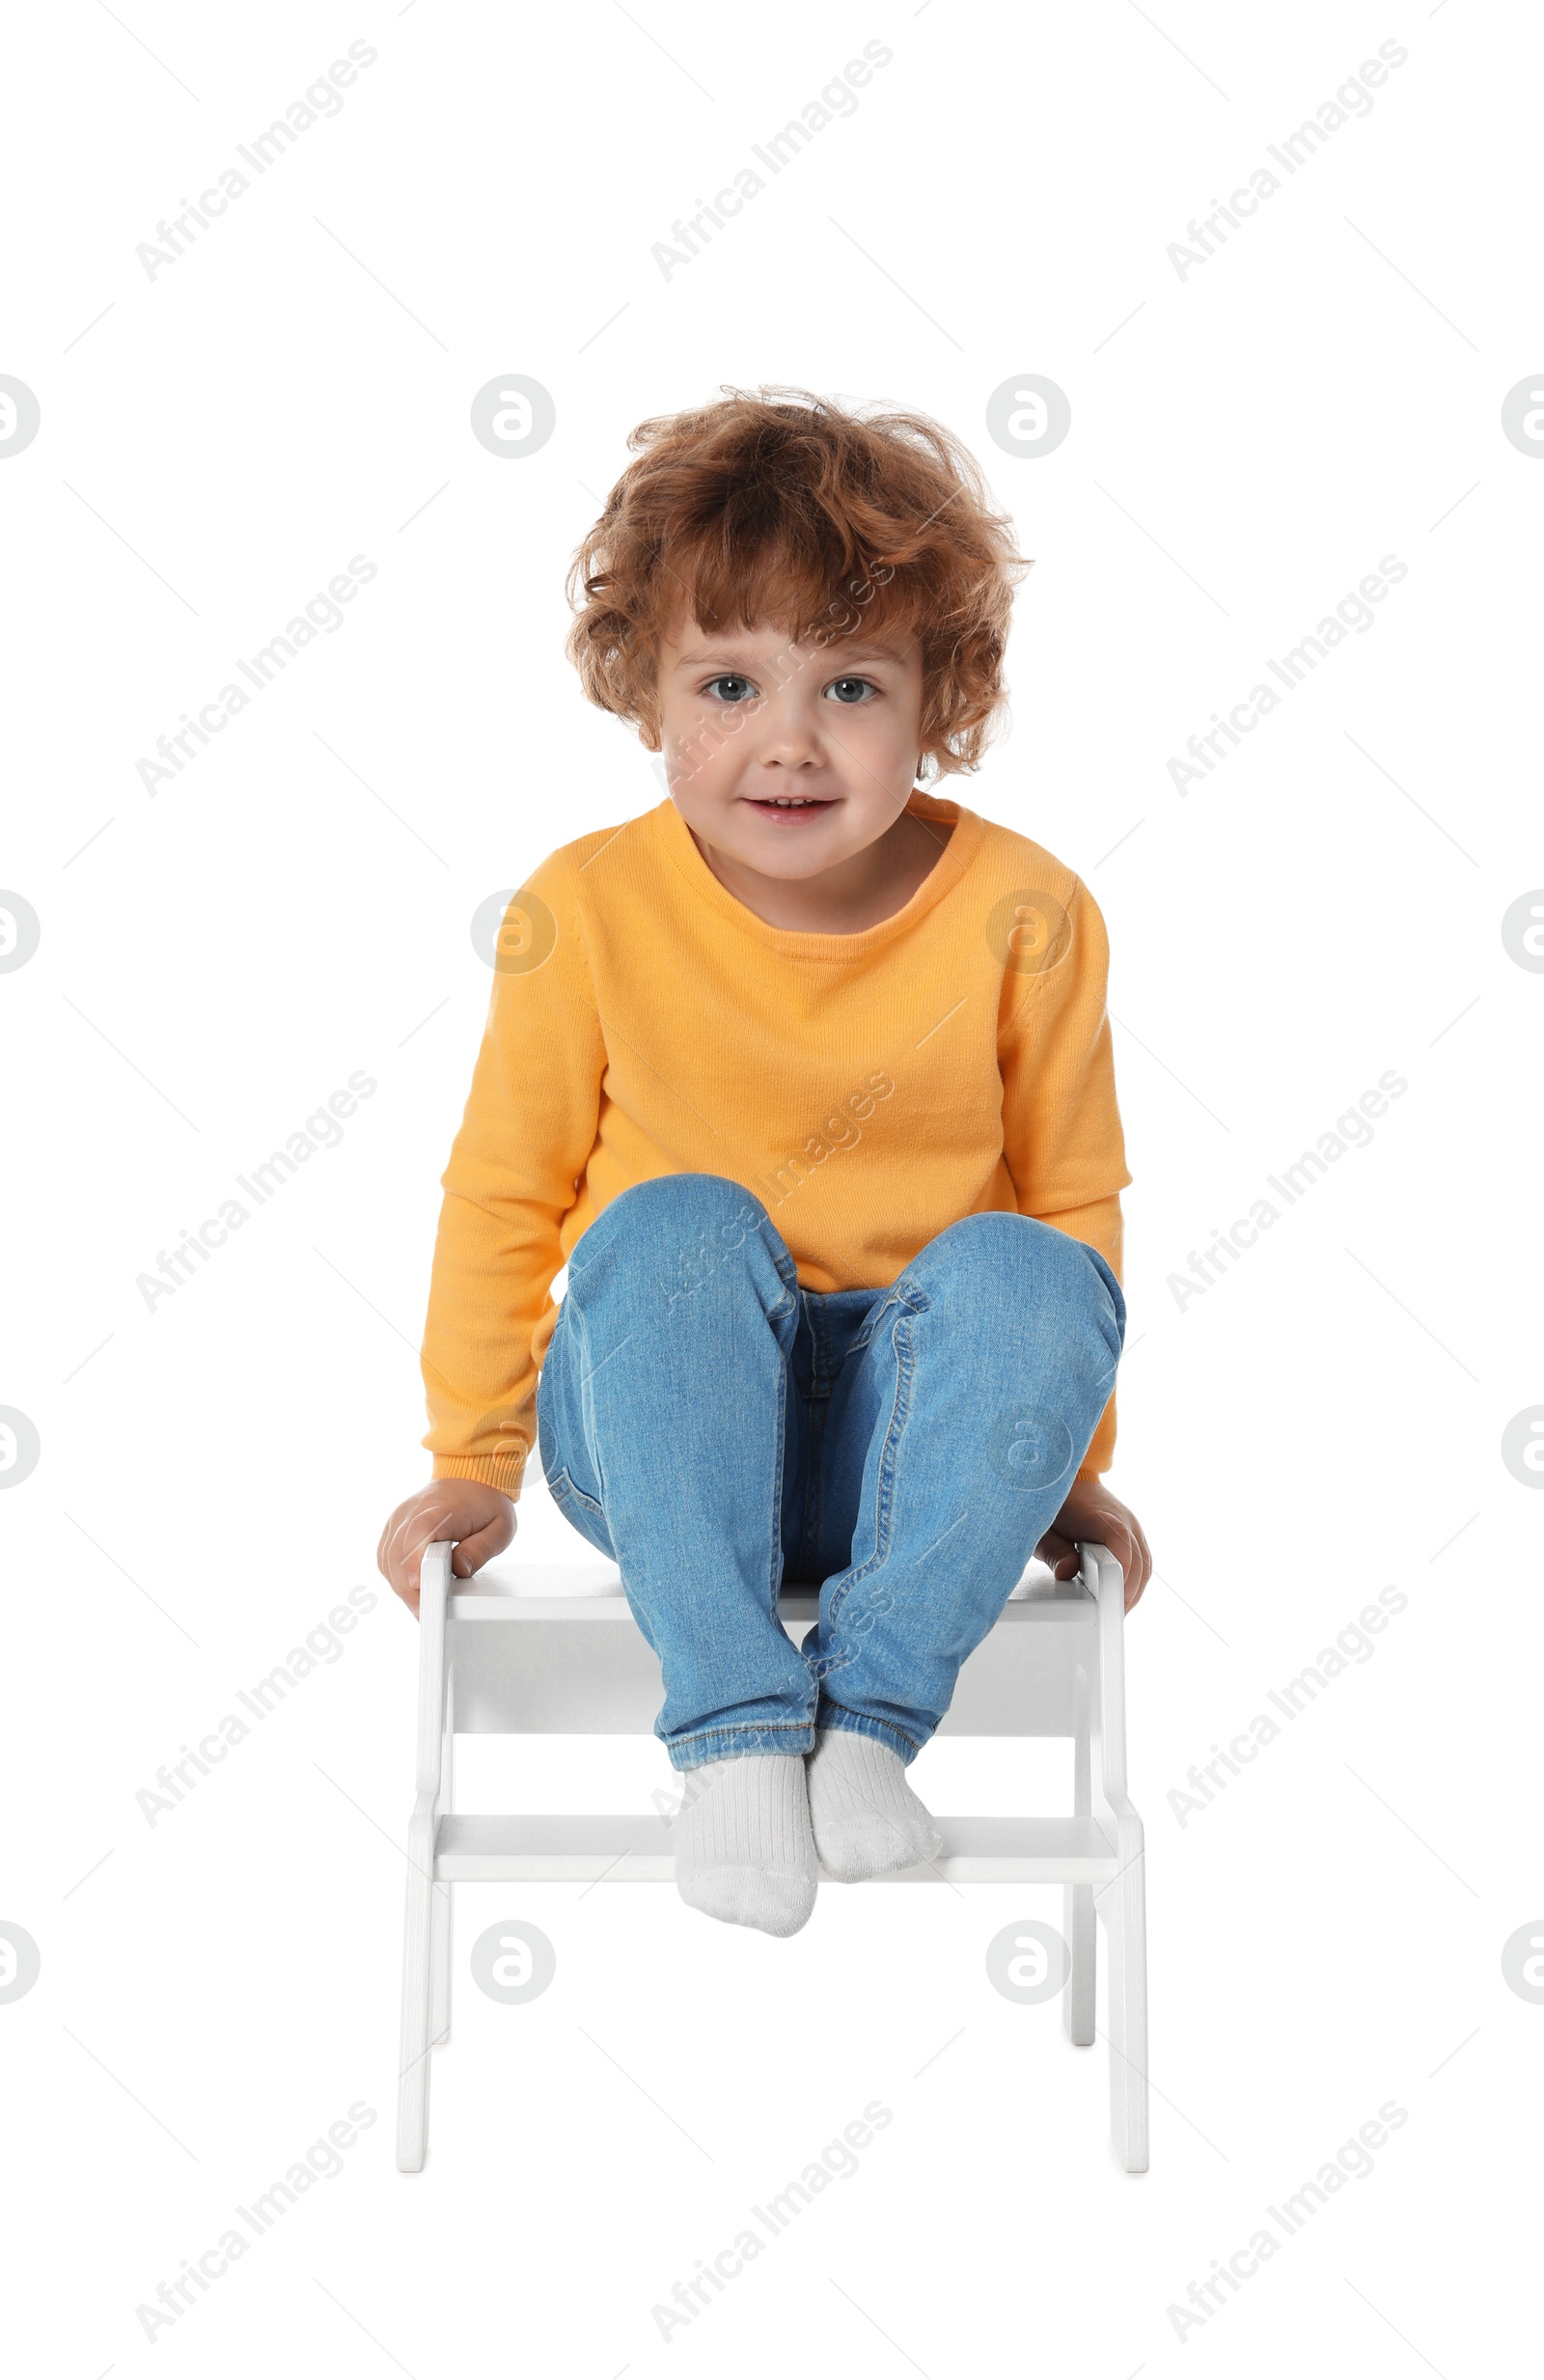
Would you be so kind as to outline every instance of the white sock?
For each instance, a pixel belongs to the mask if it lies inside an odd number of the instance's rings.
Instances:
[[[815,1848],[811,1827],[803,1757],[796,1755],[746,1755],[701,1764],[685,1773],[686,1800],[673,1824],[677,1890],[685,1902],[723,1922],[753,1926],[779,1937],[792,1935],[807,1923],[814,1903],[817,1882]]]
[[[942,1851],[942,1840],[929,1812],[906,1784],[904,1764],[896,1752],[875,1738],[841,1728],[817,1729],[814,1750],[806,1757],[811,1821],[820,1864],[831,1875],[844,1882],[858,1881],[934,1859]]]

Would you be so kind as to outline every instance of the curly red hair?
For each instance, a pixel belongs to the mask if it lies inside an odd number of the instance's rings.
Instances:
[[[660,748],[655,675],[660,640],[687,606],[709,634],[771,623],[798,642],[827,642],[865,629],[916,636],[924,666],[921,753],[938,776],[977,768],[1006,703],[1003,663],[1014,587],[1032,564],[1015,553],[1009,519],[994,512],[977,461],[947,429],[920,413],[877,406],[858,413],[798,388],[725,389],[723,401],[642,422],[627,439],[638,458],[624,469],[575,557],[565,585],[575,618],[565,647],[593,703],[640,728],[650,750]]]

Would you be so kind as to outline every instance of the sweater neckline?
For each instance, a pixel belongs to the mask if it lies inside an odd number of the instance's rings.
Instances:
[[[952,824],[952,831],[923,882],[900,909],[868,928],[847,934],[781,928],[758,917],[725,887],[704,861],[679,810],[668,795],[653,812],[667,855],[694,893],[730,923],[761,944],[787,956],[838,959],[861,956],[906,933],[953,891],[973,861],[984,834],[984,820],[962,804],[933,796],[918,787],[908,798],[905,811],[923,820]]]

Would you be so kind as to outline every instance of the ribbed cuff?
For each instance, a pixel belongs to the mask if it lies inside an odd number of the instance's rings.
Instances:
[[[480,1457],[434,1456],[431,1476],[434,1480],[451,1479],[475,1480],[518,1502],[526,1460],[525,1450],[520,1450],[510,1454]]]

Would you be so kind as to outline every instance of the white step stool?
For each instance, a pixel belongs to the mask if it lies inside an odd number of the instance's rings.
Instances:
[[[676,1862],[662,1816],[460,1814],[452,1808],[455,1733],[650,1733],[664,1696],[660,1671],[611,1567],[524,1568],[512,1582],[451,1579],[451,1543],[437,1541],[423,1556],[417,1787],[409,1833],[397,2166],[421,2172],[427,2148],[430,2050],[450,2034],[451,1894],[455,1881],[673,1881]],[[937,1818],[945,1848],[938,1859],[875,1882],[1062,1883],[1071,1964],[1062,2005],[1070,2040],[1088,2047],[1095,2035],[1095,1908],[1106,1925],[1112,2139],[1127,2172],[1148,2169],[1144,1848],[1143,1823],[1126,1794],[1122,1570],[1103,1545],[1082,1545],[1080,1579],[1064,1585],[1023,1580],[986,1638],[963,1666],[941,1734],[1073,1738],[1075,1815]],[[794,1588],[779,1596],[779,1615],[796,1644],[817,1618],[817,1590]]]

